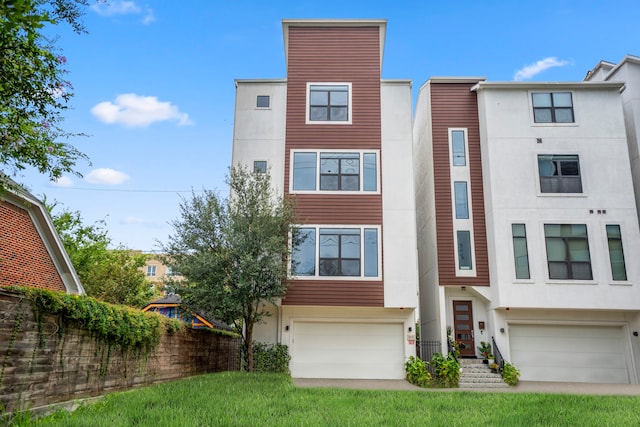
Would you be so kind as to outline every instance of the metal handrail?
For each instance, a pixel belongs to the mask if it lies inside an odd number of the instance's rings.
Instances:
[[[501,372],[504,367],[505,361],[495,341],[495,339],[492,335],[492,354],[494,355],[495,361],[499,366]]]

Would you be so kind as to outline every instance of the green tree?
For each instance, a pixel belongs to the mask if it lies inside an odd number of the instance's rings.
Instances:
[[[182,275],[185,279],[177,289],[185,305],[193,310],[209,313],[242,331],[247,371],[253,371],[253,327],[268,315],[267,306],[276,303],[285,293],[287,285],[287,263],[290,253],[289,238],[295,218],[292,201],[282,196],[277,196],[272,189],[269,174],[255,174],[243,167],[231,167],[228,182],[232,197],[223,200],[215,192],[204,190],[201,195],[193,192],[190,200],[183,198],[180,208],[180,218],[171,222],[175,232],[161,248],[165,254],[164,262]]]
[[[57,214],[53,214],[56,204],[46,205],[51,215],[55,227],[59,235],[83,286],[88,295],[110,303],[127,305],[140,308],[148,304],[154,296],[154,291],[152,285],[147,279],[142,269],[146,261],[146,255],[141,253],[121,248],[114,250],[108,249],[111,241],[104,227],[104,222],[100,221],[90,225],[85,225],[79,212],[73,212],[66,209]]]
[[[47,27],[67,23],[78,33],[86,32],[80,20],[88,0],[0,0],[0,167],[5,170],[0,175],[0,189],[11,185],[4,175],[10,176],[30,166],[54,179],[61,177],[65,172],[74,173],[75,162],[88,157],[63,141],[75,135],[66,131],[60,127],[69,100],[72,96],[71,85],[65,78],[67,72],[65,68],[66,58],[58,52],[53,40],[43,34]]]

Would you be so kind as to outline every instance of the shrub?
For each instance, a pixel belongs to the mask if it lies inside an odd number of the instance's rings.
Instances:
[[[264,372],[289,373],[289,362],[291,358],[288,352],[288,348],[286,345],[278,344],[269,345],[269,344],[254,342],[253,345],[254,367],[254,372]]]
[[[451,352],[445,358],[441,353],[435,352],[430,363],[433,367],[435,376],[434,380],[436,384],[442,387],[453,388],[458,386],[460,374],[460,365]]]
[[[516,367],[506,361],[502,369],[501,374],[504,381],[508,384],[512,386],[517,385],[519,381],[520,371],[515,368]]]
[[[408,360],[405,364],[406,376],[407,381],[410,383],[420,387],[427,387],[430,385],[432,378],[430,373],[428,372],[427,367],[428,363],[425,362],[420,359],[413,356],[410,356]]]

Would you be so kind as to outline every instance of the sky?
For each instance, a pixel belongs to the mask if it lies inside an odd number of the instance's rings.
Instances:
[[[83,176],[66,175],[54,183],[31,169],[13,177],[37,196],[57,203],[56,213],[63,209],[79,211],[86,225],[102,221],[114,246],[157,252],[174,231],[170,223],[178,219],[181,200],[190,198],[193,191],[214,190],[223,196],[228,192],[225,181],[231,161],[235,95],[234,79],[286,78],[281,19],[310,18],[370,18],[387,20],[382,79],[412,79],[414,99],[420,86],[432,76],[482,76],[491,81],[579,81],[601,60],[617,63],[627,54],[640,55],[640,3],[636,0],[588,0],[418,1],[280,0],[263,1],[185,0],[112,0],[91,4],[82,20],[89,33],[78,35],[63,26],[46,30],[57,37],[56,44],[64,56],[74,94],[62,126],[66,131],[87,134],[67,141],[88,156],[91,162],[80,161],[75,167]]]

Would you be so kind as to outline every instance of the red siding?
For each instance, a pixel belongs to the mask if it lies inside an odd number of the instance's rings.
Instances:
[[[66,291],[65,286],[42,240],[27,211],[6,202],[0,202],[0,286],[29,286],[59,291]]]
[[[378,27],[293,27],[289,27],[287,85],[286,145],[285,154],[285,189],[289,188],[290,151],[294,149],[336,150],[343,149],[381,149],[380,94],[380,36]],[[382,225],[382,199],[380,195],[328,195],[319,193],[310,195],[296,195],[296,205],[300,219],[306,224],[355,224]],[[383,306],[383,286],[381,281],[309,280],[293,281],[282,304],[310,305]],[[352,124],[306,124],[306,84],[314,82],[343,82],[352,84]]]
[[[431,102],[433,131],[433,151],[438,262],[439,281],[440,285],[489,285],[489,277],[483,187],[477,100],[475,92],[469,91],[473,83],[435,83],[431,82]],[[467,128],[470,176],[470,192],[473,214],[475,263],[476,277],[456,277],[453,222],[451,195],[450,166],[448,128]]]

